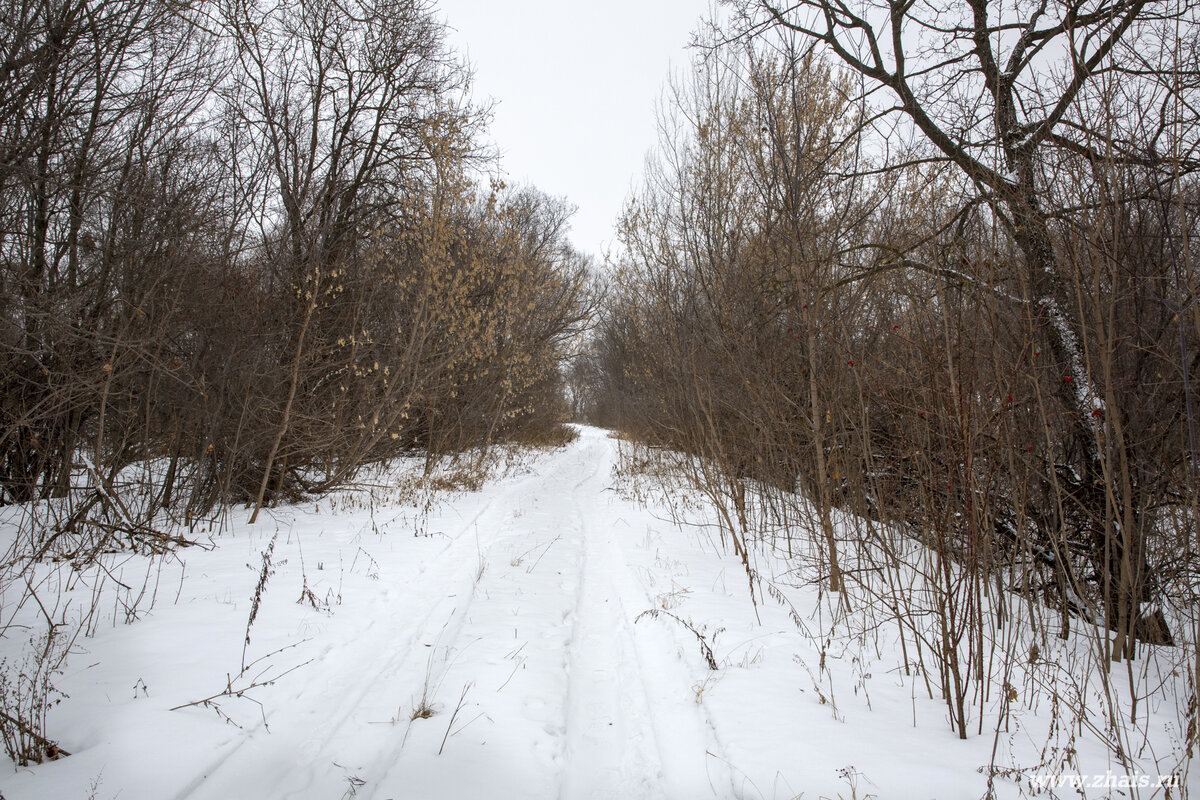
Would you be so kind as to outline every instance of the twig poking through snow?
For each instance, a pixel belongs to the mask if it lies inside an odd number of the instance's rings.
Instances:
[[[267,582],[274,571],[274,567],[272,563],[272,553],[278,537],[278,531],[276,531],[263,553],[258,580],[254,594],[251,599],[251,607],[246,628],[241,661],[241,671],[238,675],[246,671],[246,650],[250,642],[250,630],[257,616],[265,590]]]

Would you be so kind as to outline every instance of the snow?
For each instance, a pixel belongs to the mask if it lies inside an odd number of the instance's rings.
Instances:
[[[244,509],[233,511],[211,535],[215,547],[182,549],[175,558],[105,557],[111,578],[64,563],[43,565],[35,578],[46,592],[63,585],[61,604],[49,612],[66,622],[91,616],[94,630],[77,638],[57,686],[67,697],[50,711],[46,729],[72,756],[38,766],[3,770],[0,791],[5,798],[418,798],[679,798],[972,798],[984,796],[994,740],[989,732],[960,741],[947,722],[945,705],[902,669],[895,642],[877,631],[862,634],[872,647],[849,647],[829,637],[831,600],[809,582],[785,580],[794,565],[763,549],[754,555],[772,590],[754,608],[740,559],[720,548],[711,526],[683,524],[667,501],[701,524],[712,509],[683,489],[666,499],[636,484],[618,469],[618,443],[604,431],[582,427],[580,439],[565,448],[517,459],[479,491],[412,495],[414,464],[402,465],[377,486],[276,510],[251,527]],[[1000,746],[1003,764],[1037,764],[1049,709],[1021,713]],[[20,587],[8,580],[0,596],[3,619],[35,626],[41,612],[16,605]],[[1110,766],[1105,750],[1080,738],[1073,753],[1082,774],[1104,773]],[[265,592],[245,646],[251,600],[269,544],[276,535]],[[0,651],[13,659],[27,643],[10,631]],[[192,704],[229,687],[246,695],[215,697],[218,709]],[[1017,783],[998,778],[997,797],[1018,797]],[[700,639],[720,667],[709,669]]]
[[[1084,352],[1067,319],[1053,296],[1045,296],[1039,301],[1057,335],[1059,342],[1070,360],[1070,376],[1077,403],[1077,408],[1086,413],[1086,409],[1103,413],[1105,406],[1085,366]],[[1084,420],[1089,427],[1094,427],[1099,423],[1089,415]]]

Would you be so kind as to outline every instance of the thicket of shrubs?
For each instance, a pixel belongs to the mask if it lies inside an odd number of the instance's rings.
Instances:
[[[820,582],[846,605],[869,596],[894,615],[903,637],[932,655],[954,727],[966,737],[973,702],[983,703],[998,675],[1035,657],[1004,632],[1010,620],[1023,620],[1040,636],[1094,635],[1100,672],[1153,646],[1177,644],[1180,668],[1193,673],[1198,616],[1196,380],[1200,359],[1200,313],[1194,301],[1200,197],[1197,181],[1194,57],[1162,15],[1192,31],[1184,6],[1109,6],[1082,19],[1057,6],[1047,18],[973,14],[969,4],[951,4],[936,21],[919,5],[876,16],[870,4],[802,3],[783,12],[765,3],[745,3],[740,21],[714,38],[664,106],[660,149],[620,228],[626,255],[612,277],[597,339],[574,373],[583,386],[582,412],[653,445],[699,458],[680,462],[723,509],[735,549],[744,554],[748,538],[814,557]],[[924,24],[944,39],[939,60],[907,38]],[[1054,44],[1077,69],[1055,69],[1054,57],[1017,52]],[[992,662],[994,644],[1012,648]]]
[[[0,505],[67,497],[69,486],[86,487],[39,537],[87,531],[86,539],[156,538],[149,521],[163,507],[193,519],[232,501],[266,505],[300,491],[320,491],[349,480],[360,466],[416,450],[435,456],[553,429],[565,414],[558,363],[587,316],[586,260],[566,243],[567,208],[537,192],[479,184],[488,155],[478,140],[487,112],[466,101],[467,67],[444,45],[442,24],[425,0],[171,3],[164,0],[54,0],[42,3],[6,3],[0,11],[0,456]],[[133,467],[151,490],[134,513],[111,489]]]

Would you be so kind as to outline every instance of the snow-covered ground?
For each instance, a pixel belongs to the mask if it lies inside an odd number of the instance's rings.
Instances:
[[[979,798],[988,787],[980,768],[991,761],[996,740],[988,731],[961,742],[947,722],[945,703],[928,697],[918,677],[905,675],[885,639],[872,658],[823,639],[816,590],[802,585],[753,606],[742,562],[719,546],[711,528],[677,525],[657,503],[642,504],[614,474],[618,443],[604,431],[587,428],[565,449],[533,455],[477,492],[455,492],[414,506],[409,493],[383,488],[350,492],[279,510],[251,527],[240,508],[223,521],[212,549],[186,548],[175,558],[109,557],[107,577],[75,573],[64,563],[40,571],[41,595],[63,597],[50,616],[67,621],[92,608],[90,635],[79,636],[55,686],[67,697],[50,711],[47,732],[73,755],[41,766],[3,769],[0,791],[7,800],[30,798],[376,798],[622,798]],[[1074,757],[1084,776],[1110,769],[1104,750],[1079,742]],[[7,586],[1,608],[5,620],[38,622],[40,609],[14,607],[19,587]],[[1023,742],[1016,724],[1000,749],[1036,755],[1044,740]],[[0,646],[11,658],[26,644],[12,629]],[[998,796],[1018,796],[1017,783],[999,778]],[[265,565],[269,570],[259,604],[252,602]]]

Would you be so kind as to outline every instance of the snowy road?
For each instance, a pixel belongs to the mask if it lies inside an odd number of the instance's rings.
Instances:
[[[731,779],[696,691],[694,641],[638,614],[664,605],[654,586],[662,571],[660,521],[612,491],[616,444],[604,431],[585,429],[577,441],[474,493],[454,493],[424,513],[402,502],[369,503],[348,495],[279,511],[267,526],[227,521],[211,552],[187,551],[180,563],[155,566],[154,585],[179,598],[104,627],[82,643],[60,683],[71,697],[57,729],[72,758],[0,777],[2,797],[236,798],[620,798],[624,799],[732,797]],[[255,664],[239,676],[250,598],[272,537],[271,571],[244,660]],[[135,558],[116,567],[126,586],[145,579]],[[213,703],[170,710],[216,693]],[[220,696],[227,684],[245,694]]]
[[[638,546],[625,526],[614,524],[610,485],[615,443],[598,431],[586,431],[580,443],[555,455],[532,476],[502,486],[403,587],[384,587],[368,612],[373,622],[351,640],[327,644],[320,658],[301,671],[285,704],[269,712],[270,732],[258,730],[205,770],[202,780],[177,796],[198,800],[228,798],[250,783],[277,797],[331,797],[352,786],[358,798],[431,797],[661,798],[723,795],[729,787],[710,787],[706,773],[707,723],[695,702],[654,691],[672,665],[657,661],[648,677],[639,656],[634,617],[654,604],[632,571],[625,549]],[[409,718],[424,696],[433,713],[428,718]]]
[[[712,542],[712,528],[674,523],[663,501],[615,474],[619,444],[604,431],[586,428],[564,449],[528,456],[478,491],[443,494],[437,504],[414,503],[413,492],[394,483],[286,508],[250,527],[240,509],[225,519],[210,550],[188,549],[176,561],[114,555],[105,578],[76,574],[67,563],[46,566],[43,585],[66,587],[56,613],[66,618],[90,607],[90,635],[79,637],[56,685],[68,696],[48,714],[47,729],[73,755],[59,761],[0,774],[0,797],[114,800],[274,800],[278,799],[469,800],[488,798],[661,800],[835,798],[978,798],[986,788],[978,769],[993,756],[990,735],[960,742],[946,721],[944,705],[898,667],[898,646],[867,626],[854,648],[827,635],[828,599],[767,552],[753,555],[772,588],[754,609],[741,562]],[[695,520],[714,519],[703,499],[681,488],[670,495]],[[247,623],[266,552],[270,576],[246,645]],[[1004,742],[1036,759],[1040,740]],[[998,797],[1016,797],[1015,784],[1001,783]]]

